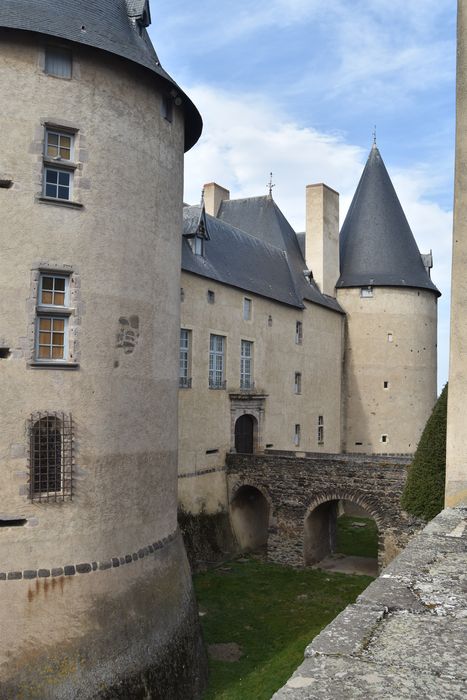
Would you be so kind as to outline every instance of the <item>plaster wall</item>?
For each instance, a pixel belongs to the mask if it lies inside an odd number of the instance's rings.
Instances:
[[[219,472],[197,476],[196,473],[222,468],[225,463],[225,454],[234,448],[231,394],[240,395],[240,355],[241,339],[254,341],[253,371],[254,391],[244,393],[264,396],[264,411],[258,431],[257,451],[268,446],[283,450],[326,452],[340,452],[341,445],[342,315],[310,303],[303,311],[182,271],[183,302],[181,306],[181,327],[191,330],[191,388],[179,390],[180,435],[179,440],[179,475],[192,475],[179,480],[179,493],[183,507],[189,511],[199,512],[203,507],[209,511],[217,504],[218,508],[227,508],[227,497],[224,474],[220,479]],[[212,332],[226,337],[226,390],[212,390],[208,385],[209,337]],[[253,300],[251,321],[243,321],[242,306],[245,295]],[[318,444],[318,415],[324,416],[324,444]],[[295,342],[296,321],[303,322],[303,340],[300,345]],[[301,372],[301,395],[294,394],[295,372]],[[301,425],[301,438],[299,447],[294,444],[295,424]],[[215,304],[207,303],[207,290],[215,291]],[[211,449],[218,449],[217,453],[205,454]],[[250,410],[245,403],[245,414]],[[272,316],[272,325],[267,321]]]
[[[359,288],[339,289],[337,295],[338,300],[347,313],[344,390],[344,450],[350,452],[381,453],[413,453],[435,402],[437,393],[436,377],[437,367],[437,300],[434,294],[424,290],[374,287],[372,298],[361,298]],[[381,441],[384,434],[388,437],[386,442]]]
[[[0,340],[12,353],[0,361],[1,389],[0,400],[1,514],[27,519],[25,527],[0,528],[1,572],[55,568],[76,562],[97,562],[138,550],[144,545],[173,535],[177,526],[177,360],[179,337],[179,278],[184,126],[181,112],[175,107],[172,124],[161,116],[162,89],[153,78],[123,60],[82,47],[74,49],[73,79],[67,81],[44,74],[44,42],[21,33],[3,32],[0,37],[0,176],[14,180],[11,189],[0,189],[1,226]],[[44,638],[37,629],[46,629],[50,655],[69,633],[74,640],[67,664],[78,664],[87,633],[106,622],[95,618],[96,606],[102,607],[106,597],[125,599],[125,590],[138,585],[137,574],[126,575],[120,567],[111,574],[102,573],[96,588],[79,576],[75,582],[50,586],[41,604],[29,605],[29,587],[22,581],[0,581],[9,592],[0,596],[2,628],[17,628],[0,656],[1,674],[11,673],[18,659],[27,656],[40,665]],[[72,412],[75,427],[73,500],[60,503],[38,503],[28,500],[28,420],[35,411]],[[70,270],[71,280],[79,279],[72,303],[74,369],[31,367],[38,268],[49,266]],[[74,199],[80,208],[41,202],[44,123],[76,129]],[[172,631],[180,622],[179,601],[168,599],[164,614],[151,630],[143,624],[138,638],[137,623],[129,646],[145,643],[154,656],[160,655]],[[111,632],[99,629],[96,646],[112,638],[117,646],[127,634],[124,610],[117,602],[112,609]],[[138,317],[138,332],[132,352],[125,352],[118,340],[122,318]],[[183,554],[178,552],[173,561],[152,558],[149,575],[156,586]],[[173,585],[190,594],[189,569],[184,565],[171,574]],[[125,667],[115,659],[115,677],[125,675]],[[65,697],[55,690],[30,697]],[[101,646],[99,653],[110,657],[110,647]],[[67,629],[65,614],[73,621]]]
[[[446,506],[452,506],[467,500],[467,436],[465,426],[465,398],[467,394],[467,284],[465,272],[467,264],[467,174],[466,170],[467,150],[467,50],[466,45],[467,23],[467,3],[463,0],[458,3],[457,99],[456,156],[455,181],[451,314],[451,333],[447,431],[446,500]]]

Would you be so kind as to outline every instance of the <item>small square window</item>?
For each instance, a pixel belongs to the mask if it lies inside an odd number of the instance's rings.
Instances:
[[[387,339],[389,343],[392,343],[393,341],[393,333],[391,332],[390,331],[387,335]]]
[[[385,380],[383,383],[383,388],[385,389],[389,389],[389,381]]]
[[[40,279],[39,305],[65,306],[67,301],[66,297],[68,284],[68,278],[59,276],[43,274]]]
[[[208,290],[207,293],[207,299],[208,303],[213,304],[215,303],[215,292],[211,290]]]
[[[383,434],[382,436],[381,434],[381,442],[383,443],[387,443],[388,441],[388,436],[387,434]]]
[[[57,47],[49,47],[51,46],[45,48],[45,73],[52,76],[67,79],[71,79],[72,75],[72,53],[68,49]]]
[[[369,298],[373,297],[373,287],[371,286],[366,286],[361,288],[360,293],[361,298]]]
[[[243,300],[243,320],[251,320],[252,312],[252,300],[248,298],[245,297]]]

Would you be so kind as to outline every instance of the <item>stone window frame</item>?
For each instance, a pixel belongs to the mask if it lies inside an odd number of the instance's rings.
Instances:
[[[81,129],[77,125],[62,119],[54,117],[40,118],[40,124],[36,129],[31,147],[32,151],[37,154],[36,173],[37,190],[35,199],[38,203],[77,209],[82,209],[84,205],[80,200],[80,196],[83,190],[91,188],[89,182],[82,177],[83,164],[87,161],[86,141]],[[70,199],[63,199],[46,195],[46,170],[56,170],[70,175]],[[50,132],[72,137],[73,144],[72,146],[73,152],[70,156],[70,160],[59,158],[50,158],[47,153],[47,136]]]
[[[303,343],[303,323],[301,320],[297,320],[295,326],[295,344],[300,345]]]
[[[32,414],[28,421],[29,453],[29,474],[28,497],[32,502],[45,503],[71,501],[73,493],[74,451],[74,425],[71,413],[66,413],[62,411],[40,411]],[[56,489],[57,465],[52,459],[53,463],[49,465],[49,434],[47,429],[46,464],[42,464],[42,453],[41,446],[37,447],[36,429],[39,428],[39,436],[45,432],[39,426],[45,421],[48,429],[49,425],[54,426],[54,433],[59,432],[59,461],[58,466],[60,473],[59,482],[61,488]],[[57,439],[56,434],[52,442],[52,446],[57,451]],[[55,477],[50,478],[49,469],[55,470]],[[44,488],[34,488],[38,484]],[[44,470],[46,475],[43,479]]]
[[[300,446],[301,436],[301,424],[295,424],[293,442],[294,446],[298,447]]]
[[[79,330],[83,309],[80,297],[80,276],[77,268],[67,264],[61,264],[42,261],[33,264],[31,271],[30,296],[27,303],[28,315],[28,350],[27,363],[30,368],[39,369],[78,369],[80,361]],[[38,326],[37,319],[49,315],[67,318],[67,355],[65,359],[47,360],[40,360],[37,356],[37,338]],[[68,277],[68,289],[67,306],[54,309],[48,305],[43,307],[40,303],[41,280],[43,276]]]

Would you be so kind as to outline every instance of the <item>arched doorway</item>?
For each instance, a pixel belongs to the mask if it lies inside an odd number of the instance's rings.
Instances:
[[[352,498],[352,494],[331,493],[327,497],[323,495],[310,506],[304,521],[304,565],[312,565],[325,560],[322,565],[324,569],[353,573],[366,573],[377,576],[378,561],[382,555],[383,540],[380,536],[382,525],[381,519],[371,506],[359,497]]]
[[[235,449],[237,453],[244,454],[254,454],[255,442],[256,421],[255,417],[250,414],[244,414],[237,419],[235,425]]]
[[[242,550],[256,550],[266,545],[268,538],[269,514],[269,505],[267,500],[263,494],[257,488],[247,485],[243,485],[237,490],[234,497],[231,502],[230,507],[231,523],[238,542]]]

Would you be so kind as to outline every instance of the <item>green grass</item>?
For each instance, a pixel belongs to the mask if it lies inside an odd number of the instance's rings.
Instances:
[[[218,568],[195,576],[195,588],[201,612],[207,613],[201,617],[206,644],[235,642],[243,649],[243,657],[237,662],[210,661],[210,683],[203,700],[269,700],[274,692],[281,687],[302,660],[305,647],[320,630],[325,626],[371,582],[371,577],[346,575],[315,570],[298,570],[250,559],[245,562],[233,562],[227,565],[229,572]]]
[[[337,521],[337,543],[336,552],[352,556],[370,557],[377,558],[378,554],[378,530],[375,521],[370,518],[365,518],[349,516],[341,516]],[[364,525],[363,527],[353,527],[354,522]]]

